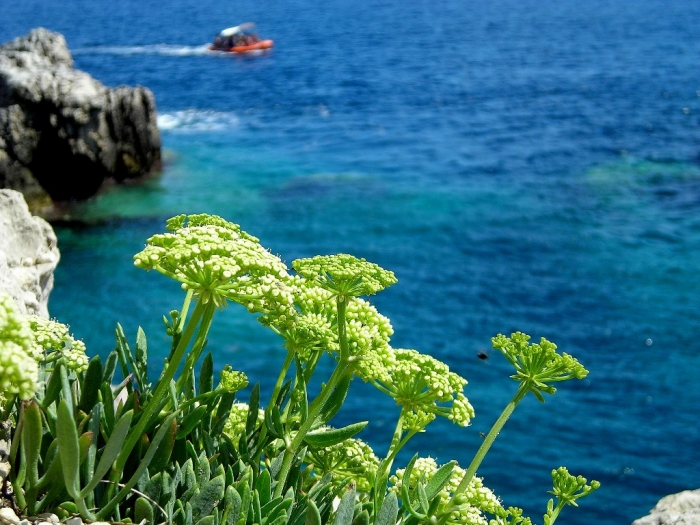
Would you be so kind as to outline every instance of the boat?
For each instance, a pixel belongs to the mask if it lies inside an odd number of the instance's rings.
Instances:
[[[251,22],[250,22],[227,28],[218,33],[214,39],[213,43],[208,48],[213,51],[242,54],[246,54],[265,51],[271,49],[275,43],[270,39],[260,39],[257,34],[251,31],[255,24]]]

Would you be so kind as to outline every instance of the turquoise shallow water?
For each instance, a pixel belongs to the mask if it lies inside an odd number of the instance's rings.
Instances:
[[[164,219],[179,213],[214,213],[240,224],[287,261],[319,253],[351,252],[395,271],[400,282],[372,300],[395,326],[394,346],[420,349],[444,360],[469,380],[467,394],[478,412],[472,428],[462,432],[440,423],[416,440],[415,450],[444,462],[453,457],[467,464],[488,427],[514,392],[505,361],[493,352],[485,362],[477,358],[494,334],[519,330],[552,340],[590,368],[588,380],[566,385],[543,406],[531,399],[517,410],[479,472],[507,503],[522,506],[537,519],[546,505],[550,470],[560,465],[604,484],[594,497],[563,515],[562,523],[625,524],[646,513],[665,493],[700,487],[699,348],[695,334],[700,323],[700,177],[698,128],[700,111],[698,7],[684,2],[513,2],[505,0],[482,4],[377,1],[358,4],[213,3],[205,8],[187,0],[155,6],[125,0],[109,9],[75,0],[61,6],[30,1],[6,6],[0,37],[4,42],[39,24],[64,33],[78,65],[108,85],[143,84],[155,91],[167,162],[162,175],[143,184],[110,189],[79,210],[85,225],[57,227],[62,258],[49,308],[96,352],[106,354],[113,343],[105,337],[119,320],[130,334],[143,324],[155,356],[165,355],[160,318],[183,299],[175,283],[133,268],[132,257],[151,234],[163,231]],[[269,370],[282,360],[279,342],[233,306],[218,315],[210,343],[218,367],[229,362],[269,388]],[[250,19],[277,43],[272,53],[253,59],[212,56],[202,48],[217,29]],[[344,418],[373,417],[367,438],[379,451],[388,439],[395,408],[365,385],[357,384]]]

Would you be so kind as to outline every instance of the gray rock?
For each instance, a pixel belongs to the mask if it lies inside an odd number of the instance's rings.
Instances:
[[[122,181],[144,175],[160,168],[161,156],[161,141],[157,126],[155,100],[151,91],[141,86],[108,88],[86,73],[73,68],[73,61],[64,37],[60,34],[39,28],[0,47],[0,187],[15,189],[24,193],[34,211],[52,202],[87,198],[95,194],[106,179]]]
[[[662,498],[650,512],[650,514],[633,522],[633,525],[700,525],[700,489],[696,490],[688,490]]]
[[[31,215],[22,194],[15,190],[0,190],[0,290],[13,297],[23,313],[36,314],[48,317],[48,299],[53,286],[54,278],[53,273],[60,258],[56,237],[52,228],[45,220]]]

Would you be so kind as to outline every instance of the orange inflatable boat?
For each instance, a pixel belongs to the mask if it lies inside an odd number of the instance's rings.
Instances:
[[[214,43],[209,46],[209,50],[241,54],[267,50],[273,47],[274,43],[272,40],[268,39],[261,40],[256,34],[249,31],[255,24],[250,22],[222,30],[214,39]]]
[[[218,46],[214,44],[210,45],[209,48],[211,50],[236,53],[247,53],[252,51],[265,50],[272,48],[274,44],[273,40],[265,39],[249,44],[234,45],[230,47],[226,46]]]

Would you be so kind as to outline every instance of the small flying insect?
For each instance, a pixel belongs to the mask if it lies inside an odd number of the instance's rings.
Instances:
[[[484,351],[482,350],[477,353],[477,357],[482,360],[485,361],[489,359],[489,355]]]

